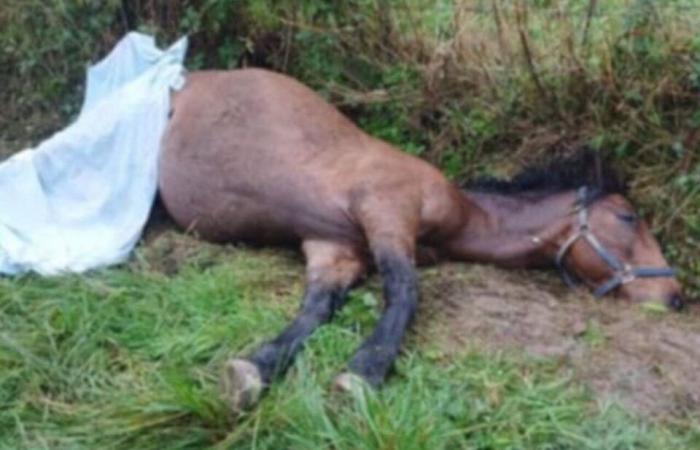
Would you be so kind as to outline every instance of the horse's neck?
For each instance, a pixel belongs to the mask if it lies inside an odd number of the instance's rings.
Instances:
[[[510,195],[476,192],[463,192],[464,200],[466,204],[463,228],[457,237],[448,244],[448,251],[451,257],[464,260],[489,262],[508,267],[531,267],[551,264],[559,247],[571,231],[572,221],[569,213],[575,199],[575,192],[570,191],[547,195]]]

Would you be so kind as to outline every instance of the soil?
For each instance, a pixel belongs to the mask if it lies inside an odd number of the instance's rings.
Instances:
[[[563,372],[588,386],[601,401],[615,400],[631,411],[654,420],[674,421],[700,417],[700,305],[690,305],[683,313],[665,312],[609,298],[599,301],[583,290],[569,291],[555,273],[544,271],[508,271],[485,265],[448,263],[420,270],[421,304],[414,330],[414,338],[437,348],[445,358],[477,348],[482,351],[505,352],[528,358],[544,358],[558,362]],[[146,245],[141,247],[141,264],[146,263],[149,269],[172,274],[185,262],[204,267],[231,256],[232,252],[259,252],[232,247],[207,244],[169,228],[168,222],[156,222],[146,235]],[[290,252],[264,249],[265,255],[287,266],[297,266],[300,282],[304,273],[301,259]],[[370,284],[377,287],[376,277],[371,277]]]
[[[700,416],[700,305],[691,305],[682,313],[665,312],[609,298],[596,300],[586,292],[566,290],[556,274],[530,271],[505,271],[489,266],[454,264],[444,264],[422,272],[422,313],[419,317],[419,329],[435,329],[430,335],[446,354],[462,351],[467,347],[524,354],[534,358],[555,358],[574,379],[588,385],[601,400],[616,400],[628,409],[648,418],[666,420]]]

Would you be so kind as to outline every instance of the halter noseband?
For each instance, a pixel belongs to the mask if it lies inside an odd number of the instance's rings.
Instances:
[[[609,279],[598,286],[594,291],[595,297],[602,297],[620,286],[639,278],[670,277],[674,276],[674,269],[667,267],[659,267],[631,266],[622,262],[605,248],[590,229],[588,221],[588,214],[586,205],[587,187],[579,187],[576,205],[576,210],[578,214],[578,230],[566,240],[557,253],[555,262],[562,275],[564,280],[569,287],[575,287],[577,283],[572,275],[566,268],[564,259],[576,241],[583,239],[612,270],[613,274]]]

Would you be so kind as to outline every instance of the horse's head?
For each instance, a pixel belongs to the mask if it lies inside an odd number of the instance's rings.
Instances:
[[[630,202],[620,193],[606,194],[591,188],[581,188],[578,192],[570,230],[565,235],[556,257],[556,262],[568,282],[572,282],[572,278],[577,278],[592,288],[597,296],[615,293],[620,297],[635,301],[661,301],[675,309],[680,309],[684,303],[681,293],[681,287],[667,263],[656,240],[645,221],[637,215]]]
[[[626,196],[626,185],[611,166],[603,162],[595,152],[585,151],[568,158],[555,159],[542,166],[530,166],[508,180],[488,178],[466,183],[464,193],[489,219],[483,222],[489,225],[476,232],[467,228],[467,233],[459,236],[455,249],[469,260],[484,260],[508,266],[537,266],[548,264],[553,257],[568,284],[573,285],[578,280],[591,288],[597,297],[612,294],[634,301],[662,301],[676,310],[684,306],[680,286],[668,265],[657,242],[645,221],[639,218]],[[486,238],[493,224],[499,224],[493,238]]]

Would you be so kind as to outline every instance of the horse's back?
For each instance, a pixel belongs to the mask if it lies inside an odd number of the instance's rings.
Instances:
[[[231,71],[196,72],[189,75],[185,88],[173,96],[173,112],[164,139],[159,174],[161,195],[169,212],[180,225],[212,240],[252,240],[264,242],[290,241],[312,237],[355,240],[363,239],[358,225],[350,210],[354,192],[366,190],[376,179],[389,180],[394,177],[416,185],[416,179],[406,172],[431,170],[423,162],[405,155],[365,134],[334,108],[309,88],[286,76],[256,69]]]

